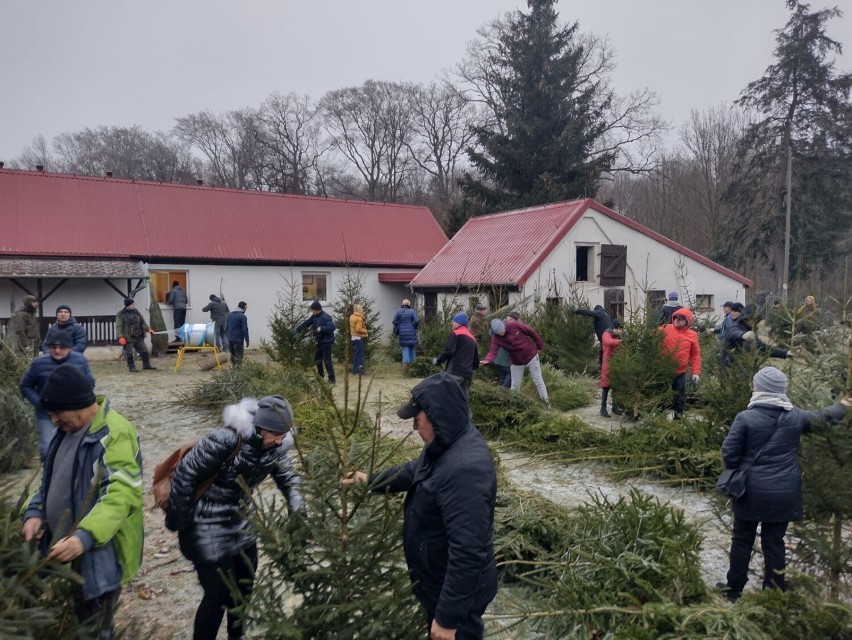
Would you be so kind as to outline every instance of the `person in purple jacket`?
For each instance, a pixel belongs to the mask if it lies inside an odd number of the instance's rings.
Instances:
[[[539,395],[543,402],[549,404],[548,393],[542,375],[538,352],[544,349],[544,343],[537,331],[516,319],[508,324],[499,319],[495,319],[490,322],[492,335],[490,349],[485,358],[480,362],[480,366],[490,365],[495,358],[500,347],[504,348],[509,355],[511,376],[511,390],[519,391],[525,369],[529,370]]]

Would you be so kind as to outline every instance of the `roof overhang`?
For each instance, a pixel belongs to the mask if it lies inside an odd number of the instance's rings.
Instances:
[[[378,280],[380,283],[393,284],[409,284],[416,276],[418,272],[415,271],[411,272],[378,272]]]
[[[149,276],[147,267],[143,262],[136,260],[78,260],[55,258],[34,258],[0,257],[0,277],[7,278],[145,278]]]

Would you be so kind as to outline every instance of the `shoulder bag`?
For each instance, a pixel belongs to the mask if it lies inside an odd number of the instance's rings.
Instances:
[[[716,488],[719,493],[724,496],[736,500],[740,499],[745,494],[748,475],[751,466],[757,461],[768,445],[774,435],[780,421],[781,414],[778,418],[767,440],[755,456],[751,463],[747,466],[734,469],[725,469],[720,476],[716,484]]]

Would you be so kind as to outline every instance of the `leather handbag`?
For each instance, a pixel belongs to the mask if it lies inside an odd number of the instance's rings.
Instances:
[[[780,414],[768,439],[755,456],[751,463],[743,468],[729,469],[724,470],[717,481],[716,488],[720,494],[733,500],[737,500],[743,497],[746,491],[747,486],[748,472],[750,468],[757,460],[764,451],[771,440],[778,426],[780,419]]]

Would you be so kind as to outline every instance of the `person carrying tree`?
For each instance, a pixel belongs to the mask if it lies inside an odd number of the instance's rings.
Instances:
[[[753,320],[745,312],[745,308],[742,303],[736,302],[731,305],[730,320],[722,335],[722,348],[720,352],[720,363],[723,370],[729,368],[736,352],[756,348],[761,351],[768,352],[770,357],[783,359],[796,357],[793,352],[779,347],[771,347],[758,338]]]
[[[600,386],[602,390],[600,416],[610,418],[607,408],[608,395],[610,390],[609,373],[609,364],[612,356],[621,344],[621,337],[623,333],[623,325],[620,320],[616,319],[612,321],[612,326],[603,332],[602,337],[602,352],[603,356],[601,368]],[[613,400],[612,409],[614,414],[622,413]]]
[[[541,366],[538,352],[544,349],[545,345],[540,335],[532,328],[517,320],[506,323],[498,319],[492,319],[491,324],[492,337],[490,349],[484,359],[480,361],[480,366],[487,366],[494,361],[501,347],[505,349],[510,358],[511,382],[511,389],[519,392],[524,372],[528,369],[541,399],[545,404],[549,404],[548,392],[541,371]]]
[[[602,339],[603,333],[612,327],[612,321],[609,315],[601,305],[596,305],[592,310],[588,310],[580,308],[574,308],[573,311],[575,314],[594,318],[594,330],[599,346],[599,370],[602,370],[604,353]]]
[[[692,381],[697,385],[701,372],[701,356],[698,335],[691,327],[693,320],[693,314],[687,309],[681,308],[673,312],[671,324],[664,324],[659,329],[663,334],[661,345],[661,354],[672,358],[676,365],[676,371],[671,387],[675,394],[673,407],[675,419],[680,418],[685,408],[686,386],[686,375],[687,368],[691,369]]]

